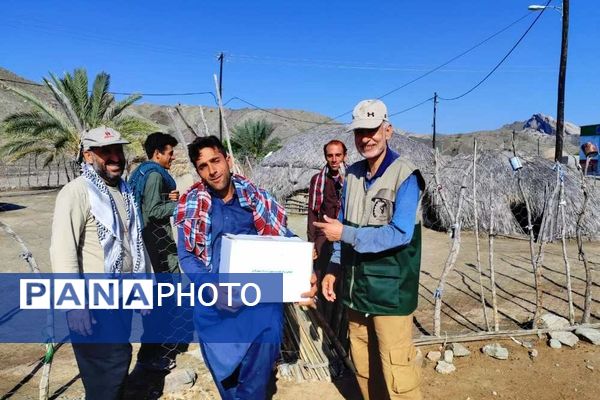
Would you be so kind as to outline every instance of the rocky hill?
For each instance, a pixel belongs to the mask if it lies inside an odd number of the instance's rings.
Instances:
[[[218,109],[214,106],[202,107],[195,105],[184,105],[178,106],[185,121],[184,122],[173,106],[169,106],[145,103],[139,103],[131,107],[127,112],[149,120],[159,125],[161,129],[173,134],[178,129],[183,133],[187,140],[194,136],[187,127],[186,122],[198,133],[205,134],[206,129],[201,117],[203,112],[210,133],[218,135],[219,127]],[[298,110],[278,109],[261,110],[257,109],[244,108],[235,110],[225,109],[226,122],[229,129],[249,119],[265,119],[275,126],[274,135],[282,139],[309,130],[318,123],[327,122],[329,118],[320,114]],[[15,94],[3,88],[2,84],[10,85],[30,92],[45,101],[56,105],[49,90],[37,82],[30,81],[0,67],[0,121],[13,113],[30,109],[28,103]]]
[[[530,119],[505,125],[495,130],[437,135],[437,147],[445,154],[470,153],[473,147],[473,138],[477,138],[481,149],[510,149],[512,130],[517,131],[517,145],[520,152],[549,157],[553,157],[554,137],[556,124],[554,118],[541,114],[534,114]],[[179,130],[188,141],[194,136],[189,127],[199,134],[205,134],[208,126],[208,133],[219,135],[218,109],[213,106],[183,105],[179,106],[180,116],[173,106],[144,103],[133,105],[128,112],[156,123],[163,130],[172,133]],[[225,109],[226,121],[229,129],[249,119],[265,119],[275,126],[274,136],[284,139],[317,128],[319,123],[328,122],[328,117],[320,114],[300,110],[278,109],[261,110],[257,109]],[[0,67],[0,121],[14,112],[30,109],[28,103],[16,95],[2,88],[2,83],[14,86],[29,91],[45,101],[53,103],[52,96],[44,86],[39,86],[39,82],[32,82]],[[566,125],[565,154],[577,154],[579,127],[567,121]],[[422,135],[414,134],[409,135],[420,141],[431,143],[431,135]],[[202,118],[203,113],[206,121],[206,126]]]
[[[449,155],[473,153],[473,140],[477,139],[479,149],[484,150],[506,149],[512,151],[512,132],[515,131],[515,139],[517,151],[522,154],[538,155],[545,158],[554,159],[556,121],[552,118],[541,114],[535,114],[526,121],[517,121],[503,126],[495,130],[478,131],[465,133],[449,134],[436,134],[436,146],[441,153]],[[563,154],[568,155],[577,155],[579,151],[579,126],[572,123],[565,122],[565,136]],[[431,135],[411,135],[414,139],[431,144],[432,139]]]

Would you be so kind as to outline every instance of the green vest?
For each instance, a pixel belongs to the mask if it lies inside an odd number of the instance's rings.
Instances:
[[[411,242],[406,245],[377,253],[357,253],[350,244],[342,242],[341,263],[344,276],[343,300],[346,305],[356,311],[377,315],[410,315],[417,307],[421,251],[421,210],[419,201],[415,221],[415,229]],[[373,227],[386,225],[390,223],[395,209],[394,205],[397,191],[403,182],[416,170],[422,183],[419,171],[407,161],[397,158],[386,170],[383,175],[376,180],[367,191],[361,164],[357,163],[350,167],[347,172],[344,217],[344,224],[357,227]]]

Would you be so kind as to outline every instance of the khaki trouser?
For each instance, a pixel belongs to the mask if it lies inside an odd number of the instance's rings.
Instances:
[[[421,367],[415,364],[416,351],[412,341],[412,314],[407,316],[366,316],[362,313],[348,309],[351,356],[357,370],[357,379],[362,394],[365,400],[406,399],[422,399],[420,388],[421,378]]]

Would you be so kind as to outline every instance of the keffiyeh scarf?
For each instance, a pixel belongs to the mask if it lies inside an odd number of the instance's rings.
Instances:
[[[323,195],[325,184],[326,178],[329,172],[329,168],[326,164],[317,175],[316,181],[311,194],[312,198],[312,202],[309,205],[310,209],[314,211],[319,212],[324,199]],[[343,186],[344,178],[344,172],[343,172],[345,164],[340,168],[339,175],[339,182],[341,186]],[[341,202],[341,199],[338,199],[338,202]]]
[[[211,220],[210,216],[212,200],[205,184],[201,180],[187,190],[180,198],[175,213],[175,225],[183,227],[185,246],[187,251],[192,252],[202,260],[208,269],[212,271],[211,260],[211,246],[212,242],[211,233]],[[242,207],[253,212],[254,224],[259,235],[282,236],[287,233],[287,217],[284,208],[266,191],[257,187],[245,178],[239,175],[233,175],[232,179],[237,196]]]
[[[133,195],[128,186],[122,179],[119,183],[119,188],[124,200],[127,219],[122,222],[129,234],[125,235],[119,223],[119,216],[115,202],[106,184],[90,165],[85,164],[83,168],[83,175],[87,183],[91,212],[95,218],[99,240],[104,252],[104,272],[113,274],[122,272],[124,261],[123,242],[127,236],[132,257],[132,273],[139,273],[146,272],[145,256],[140,225],[140,217],[137,213]]]

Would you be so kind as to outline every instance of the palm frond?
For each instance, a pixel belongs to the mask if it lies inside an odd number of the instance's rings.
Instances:
[[[45,135],[54,134],[58,132],[68,133],[69,131],[58,121],[36,111],[29,112],[24,112],[11,115],[5,119],[2,131],[1,133],[9,139],[23,135],[30,135],[34,138],[38,138]]]
[[[108,112],[106,119],[112,120],[118,117],[123,111],[129,107],[138,100],[142,98],[142,96],[138,94],[134,94],[114,104]]]
[[[13,87],[7,85],[6,88],[24,99],[28,101],[37,109],[42,113],[55,120],[66,128],[68,125],[68,123],[59,112],[58,112],[50,105],[45,103],[34,95],[26,91]]]
[[[143,135],[144,139],[147,134],[157,130],[158,126],[152,122],[147,120],[138,118],[133,116],[122,116],[110,121],[102,121],[109,126],[113,127],[125,136],[128,137],[134,137],[138,135]]]
[[[68,100],[75,114],[80,121],[85,121],[85,117],[88,100],[88,79],[86,70],[82,68],[77,68],[72,75],[69,72],[65,72],[63,78],[59,78],[50,72],[50,75],[55,86]],[[61,100],[57,97],[57,101],[61,102]]]
[[[80,132],[84,130],[82,122],[78,117],[71,105],[68,98],[51,82],[48,79],[44,78],[44,81],[51,90],[55,96],[62,108],[64,112],[76,130]]]
[[[267,154],[271,151],[275,151],[281,147],[280,140],[276,138],[271,140],[269,139],[274,130],[274,126],[265,120],[246,120],[243,124],[233,127],[232,147],[237,154],[243,156],[247,156],[257,161],[259,161]]]
[[[89,101],[87,112],[87,119],[90,127],[94,127],[100,125],[101,121],[105,119],[105,116],[110,105],[114,100],[113,96],[108,92],[110,83],[110,76],[106,73],[102,72],[97,75],[94,81],[91,95]]]
[[[37,140],[33,140],[29,138],[21,138],[19,139],[13,140],[5,144],[0,147],[0,154],[12,160],[18,160],[32,153],[41,154],[52,151],[54,149]]]

